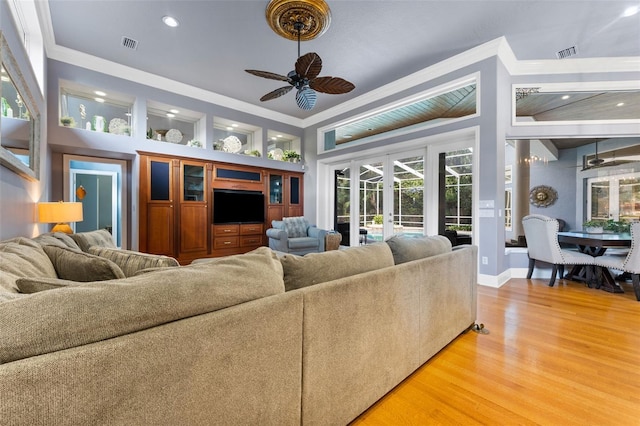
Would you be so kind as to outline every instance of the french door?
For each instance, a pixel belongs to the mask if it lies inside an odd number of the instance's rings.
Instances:
[[[587,183],[588,187],[587,195],[588,215],[588,220],[617,220],[635,221],[640,220],[640,173],[601,177],[588,179]]]

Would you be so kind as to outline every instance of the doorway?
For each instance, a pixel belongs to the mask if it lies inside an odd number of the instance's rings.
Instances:
[[[127,228],[126,213],[127,205],[123,181],[126,182],[126,161],[87,157],[64,155],[64,178],[67,183],[64,188],[64,198],[83,203],[83,221],[75,224],[74,232],[85,232],[100,229],[108,229],[112,235],[117,247],[127,247]]]

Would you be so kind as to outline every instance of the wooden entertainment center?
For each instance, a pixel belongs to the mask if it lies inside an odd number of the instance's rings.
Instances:
[[[171,157],[154,154],[140,153],[139,230],[139,251],[176,257],[181,264],[187,264],[197,258],[225,256],[247,252],[268,243],[265,233],[272,220],[280,220],[284,217],[303,215],[303,173],[180,157]],[[213,192],[217,191],[234,194],[263,194],[264,213],[261,218],[242,214],[238,219],[251,221],[233,223],[233,211],[215,215],[216,210],[235,206],[215,205]],[[225,223],[216,223],[217,218]]]

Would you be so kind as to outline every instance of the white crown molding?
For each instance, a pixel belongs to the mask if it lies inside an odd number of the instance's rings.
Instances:
[[[46,53],[48,58],[137,83],[190,97],[276,121],[302,128],[302,119],[281,113],[203,89],[133,68],[57,45],[55,41],[48,0],[36,3],[44,39]]]
[[[302,120],[305,128],[316,124],[359,107],[367,105],[378,100],[434,79],[496,55],[501,50],[511,50],[505,37],[500,37],[459,54],[373,90],[353,99]]]
[[[87,69],[148,86],[168,91],[244,112],[295,126],[302,127],[302,120],[297,118],[245,102],[160,76],[70,49],[55,45],[50,48],[47,53],[49,58],[55,60],[67,63]]]
[[[610,58],[577,58],[558,60],[517,61],[512,68],[509,69],[511,75],[529,75],[572,74],[601,73],[640,72],[640,57],[614,57]]]
[[[478,62],[496,56],[512,76],[527,75],[572,74],[624,72],[640,72],[640,57],[600,58],[575,58],[560,60],[519,61],[515,56],[506,38],[502,36],[461,53],[343,103],[304,119],[295,117],[189,85],[59,46],[55,42],[48,1],[35,1],[43,36],[47,57],[56,60],[160,89],[202,100],[301,128],[306,128],[397,93],[411,88]]]

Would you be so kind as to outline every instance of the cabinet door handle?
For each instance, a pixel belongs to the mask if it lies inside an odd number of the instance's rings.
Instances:
[[[229,229],[226,229],[223,231],[227,233],[230,232],[232,231]]]
[[[231,242],[229,241],[225,241],[224,244],[227,245],[231,244]]]

